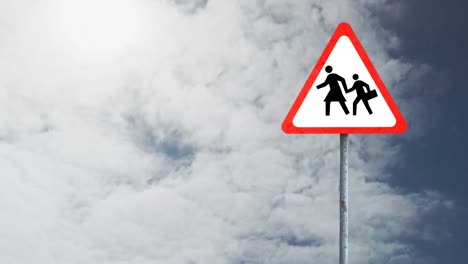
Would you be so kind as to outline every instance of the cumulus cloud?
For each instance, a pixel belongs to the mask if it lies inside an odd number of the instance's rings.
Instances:
[[[1,191],[0,262],[5,263],[309,263],[337,263],[338,236],[338,139],[337,135],[305,136],[285,136],[279,128],[283,118],[336,25],[344,19],[352,24],[397,101],[405,104],[399,85],[417,65],[392,57],[389,51],[398,47],[398,38],[382,28],[366,7],[367,1],[126,1],[83,1],[79,9],[70,1],[15,1],[2,1],[0,28],[0,96],[0,145]],[[430,192],[402,194],[381,180],[388,176],[388,167],[397,162],[400,151],[389,138],[352,136],[350,197],[351,262],[356,263],[410,263],[415,254],[405,237],[423,237],[416,226],[424,215],[441,206],[450,206],[442,197]],[[67,20],[71,11],[78,12],[73,21]]]

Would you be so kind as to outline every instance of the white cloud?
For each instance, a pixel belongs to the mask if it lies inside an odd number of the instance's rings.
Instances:
[[[103,46],[72,40],[61,35],[60,1],[31,2],[23,1],[5,1],[1,3],[0,84],[0,149],[1,187],[0,263],[310,263],[335,263],[337,259],[338,219],[337,197],[338,136],[287,136],[280,131],[280,123],[337,23],[343,20],[351,22],[398,103],[404,102],[395,88],[415,66],[390,57],[388,51],[395,48],[395,36],[383,30],[365,8],[365,2],[337,1],[187,1],[119,1],[119,6],[129,5],[137,20],[135,31],[138,41],[115,39],[111,49],[101,53]],[[350,255],[353,263],[402,263],[414,253],[404,239],[406,235],[421,236],[414,227],[425,213],[446,204],[443,199],[432,193],[401,194],[386,184],[375,180],[385,178],[388,166],[397,161],[399,150],[387,137],[352,136],[351,183],[351,242]],[[116,10],[107,0],[100,0],[99,11],[105,19],[107,8],[125,14],[126,8]],[[94,31],[95,41],[105,41]],[[88,19],[85,7],[81,19]]]

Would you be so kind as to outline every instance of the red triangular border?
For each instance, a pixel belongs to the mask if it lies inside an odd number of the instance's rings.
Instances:
[[[407,130],[407,125],[403,117],[368,56],[349,24],[345,22],[339,24],[337,28],[312,71],[282,124],[282,130],[288,134],[359,134],[380,134],[403,133]],[[352,43],[377,86],[396,119],[396,124],[392,127],[295,127],[292,121],[303,102],[305,98],[319,74],[336,44],[338,40],[341,36],[347,36]]]

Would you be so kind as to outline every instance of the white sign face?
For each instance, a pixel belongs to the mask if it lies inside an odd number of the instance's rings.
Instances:
[[[293,124],[297,127],[393,127],[396,123],[396,119],[381,93],[353,45],[348,36],[341,36],[315,81],[293,120]],[[344,90],[343,83],[332,79],[329,81],[337,83],[328,83],[326,87],[318,89],[318,85],[324,83],[329,75],[325,69],[327,65],[332,67],[331,74],[337,74],[343,78],[349,91],[357,81],[352,78],[355,73],[359,76],[358,80],[368,84],[369,90],[365,87],[360,87],[358,82],[356,88],[348,93]],[[325,100],[330,93],[334,93],[331,97],[330,105],[329,116],[326,115],[326,104]],[[367,100],[365,97],[366,92],[376,90],[377,97]],[[341,97],[339,92],[332,91],[331,85],[337,85],[338,84],[342,95]],[[343,102],[348,110],[348,114],[346,114],[341,104],[342,99],[347,100]],[[366,100],[372,113],[369,113],[365,104]],[[357,91],[362,89],[365,93]]]
[[[341,23],[334,33],[291,108],[282,125],[282,129],[286,133],[304,134],[323,133],[403,133],[406,129],[406,123],[404,119],[355,34],[348,23]]]

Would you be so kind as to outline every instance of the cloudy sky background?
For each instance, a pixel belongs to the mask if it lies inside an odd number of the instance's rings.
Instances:
[[[453,92],[446,80],[452,80],[451,69],[432,56],[435,48],[448,42],[424,41],[424,23],[412,17],[417,5],[395,1],[302,1],[106,0],[40,0],[4,0],[0,4],[0,163],[2,191],[0,197],[0,263],[9,263],[336,263],[338,258],[338,135],[291,136],[281,133],[281,122],[338,23],[347,20],[352,26],[409,123],[409,132],[403,135],[352,136],[350,168],[350,263],[438,263],[455,253],[440,245],[455,244],[459,231],[446,225],[461,226],[455,216],[463,205],[462,192],[453,193],[435,180],[418,184],[426,175],[439,176],[438,153],[427,146],[441,135],[435,133],[443,120],[443,102],[437,99]],[[463,128],[454,124],[450,129],[460,134]],[[427,43],[426,54],[415,43]],[[431,109],[438,109],[437,114],[427,115]],[[421,33],[413,41],[411,32]],[[462,158],[461,151],[452,154]]]

